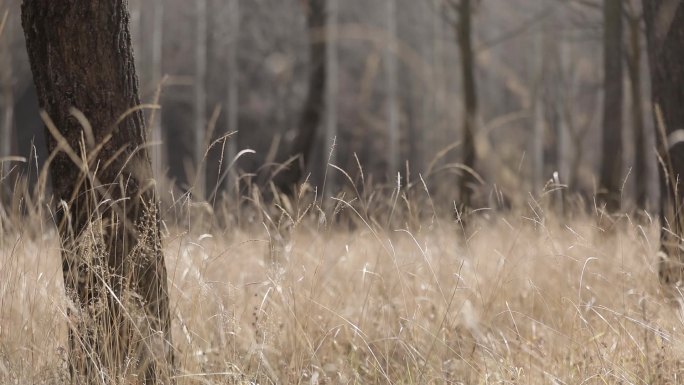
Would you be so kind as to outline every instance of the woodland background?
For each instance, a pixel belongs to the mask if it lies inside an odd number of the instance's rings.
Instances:
[[[665,46],[651,58],[680,59],[684,11],[681,0],[141,0],[111,2],[26,0],[23,14],[18,0],[0,0],[0,383],[187,384],[586,384],[678,384],[684,375],[684,358],[681,188],[673,178],[684,173],[681,145],[665,140],[671,185],[659,184],[652,96],[662,108],[667,133],[680,135],[682,60],[660,60],[649,75],[645,29],[654,43],[661,16],[677,9]],[[69,137],[46,168],[46,138],[35,89],[54,122],[52,146],[60,135]],[[120,111],[138,104],[126,28],[128,23],[148,133],[146,145],[139,111],[119,119]],[[101,95],[114,89],[123,96],[102,101]],[[84,113],[97,125],[88,132]],[[641,6],[650,11],[646,30]],[[32,54],[33,81],[26,50]]]
[[[620,48],[606,49],[603,2],[587,0],[487,0],[472,2],[472,49],[478,106],[475,119],[475,170],[481,178],[475,189],[474,207],[492,206],[503,191],[509,203],[524,203],[530,193],[541,194],[560,185],[568,197],[581,198],[581,206],[592,207],[593,196],[602,188],[599,178],[603,154],[617,160],[620,199],[624,208],[652,208],[658,195],[654,130],[650,113],[649,80],[640,3],[623,1]],[[266,184],[281,164],[288,161],[304,114],[312,69],[307,17],[308,3],[297,0],[130,0],[131,29],[143,103],[160,104],[161,110],[146,110],[156,177],[183,193],[195,185],[194,196],[207,199],[215,189],[218,196],[236,194],[235,175],[242,175],[239,191],[251,183]],[[336,26],[335,37],[326,42],[326,84],[313,149],[305,170],[312,185],[321,187],[329,162],[358,178],[357,159],[373,185],[396,185],[398,172],[404,184],[424,179],[433,195],[460,201],[456,182],[463,173],[464,117],[462,61],[458,39],[458,2],[438,0],[329,0],[325,27]],[[6,26],[0,42],[0,157],[19,156],[23,162],[3,162],[3,186],[12,191],[24,191],[15,183],[35,184],[36,173],[47,156],[18,15],[19,0],[3,1]],[[605,98],[604,59],[608,55],[617,55],[622,63],[620,95]],[[328,167],[328,193],[346,185],[346,178]],[[244,148],[255,151],[242,154],[226,176],[227,165]],[[604,129],[616,140],[604,144]],[[333,137],[336,146],[330,158]]]

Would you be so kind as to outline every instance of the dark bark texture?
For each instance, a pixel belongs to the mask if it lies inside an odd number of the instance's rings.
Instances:
[[[150,161],[145,148],[145,127],[142,110],[130,110],[139,105],[138,86],[130,40],[126,0],[23,0],[22,21],[31,67],[40,105],[50,120],[46,134],[49,151],[54,154],[50,167],[55,203],[55,218],[61,238],[64,282],[69,300],[69,364],[73,383],[170,383],[173,356],[171,344],[167,274],[162,253],[157,205]],[[79,120],[80,112],[88,121]]]
[[[459,21],[457,27],[457,35],[462,64],[462,75],[464,98],[463,147],[463,164],[466,169],[461,176],[459,187],[461,203],[464,207],[471,207],[471,197],[475,182],[474,172],[476,156],[474,138],[476,127],[478,108],[476,88],[474,56],[472,44],[472,18],[473,8],[470,0],[461,0],[459,7]]]
[[[642,0],[647,40],[651,80],[652,98],[655,114],[656,133],[659,155],[662,161],[659,169],[661,188],[661,251],[664,252],[659,267],[660,278],[665,283],[673,283],[682,280],[682,264],[684,257],[681,247],[682,233],[684,229],[682,225],[682,204],[684,200],[682,181],[684,177],[684,143],[674,136],[684,128],[684,5],[682,1],[654,0]]]
[[[604,87],[602,152],[599,187],[599,201],[604,204],[609,212],[614,212],[620,209],[622,178],[622,136],[623,68],[622,13],[623,7],[622,0],[604,0]]]
[[[293,141],[288,155],[297,157],[287,168],[277,173],[273,178],[274,185],[287,194],[292,194],[295,186],[299,181],[308,167],[316,138],[316,134],[321,123],[325,105],[326,73],[326,15],[326,0],[307,0],[307,26],[309,35],[310,57],[308,87],[308,94],[301,115],[296,136]],[[282,158],[282,162],[287,160]]]

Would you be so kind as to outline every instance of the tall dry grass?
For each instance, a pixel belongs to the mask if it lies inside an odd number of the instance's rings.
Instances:
[[[471,215],[466,229],[423,192],[381,194],[361,185],[338,200],[321,199],[308,190],[293,201],[276,194],[273,204],[265,204],[256,189],[234,210],[223,209],[229,220],[215,220],[219,211],[177,196],[165,210],[165,250],[171,290],[174,343],[179,363],[176,378],[179,384],[300,384],[348,383],[429,384],[678,384],[684,373],[684,337],[678,292],[663,293],[653,264],[658,240],[658,223],[624,216],[610,219],[599,214],[574,214],[571,220],[538,202],[506,213],[484,211]],[[49,221],[27,209],[28,214],[4,219],[9,225],[0,241],[0,383],[64,383],[68,378],[66,359],[66,298],[63,291],[57,235]]]

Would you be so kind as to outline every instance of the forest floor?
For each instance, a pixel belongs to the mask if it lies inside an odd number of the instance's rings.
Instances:
[[[265,224],[215,231],[166,227],[164,239],[171,294],[174,342],[179,365],[177,384],[269,383],[295,384],[676,384],[684,382],[684,325],[677,294],[666,294],[658,282],[655,255],[658,245],[658,225],[647,220],[639,223],[624,215],[613,221],[589,215],[563,220],[553,215],[533,218],[521,212],[478,217],[466,230],[455,221],[434,219],[415,224],[408,231],[361,221],[353,230],[322,226],[316,221],[303,221],[276,233]],[[0,384],[58,383],[67,378],[65,358],[66,332],[66,308],[56,233],[49,229],[33,233],[18,231],[0,240]]]

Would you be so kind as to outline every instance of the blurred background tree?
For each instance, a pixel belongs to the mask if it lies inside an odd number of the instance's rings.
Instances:
[[[421,176],[432,194],[464,206],[483,207],[505,200],[517,205],[561,187],[567,202],[592,209],[596,193],[609,210],[654,207],[657,196],[654,123],[643,116],[650,112],[649,79],[645,62],[641,7],[637,0],[550,1],[546,0],[430,1],[394,0],[253,0],[152,1],[130,0],[131,28],[143,102],[161,105],[161,109],[147,111],[154,169],[163,191],[189,192],[212,203],[246,190],[251,182],[286,190],[305,180],[321,191],[325,179],[329,197],[350,185],[330,163],[347,172],[354,182],[360,182],[359,162],[367,183],[392,189],[417,183]],[[3,186],[33,186],[38,169],[47,157],[21,33],[16,22],[19,0],[7,0],[0,14],[8,14],[0,44],[2,136],[0,157],[20,156],[27,162],[3,161]],[[234,158],[244,149],[255,150],[243,155],[230,167]],[[5,189],[5,197],[22,188]],[[629,92],[622,94],[622,84],[629,84]]]

